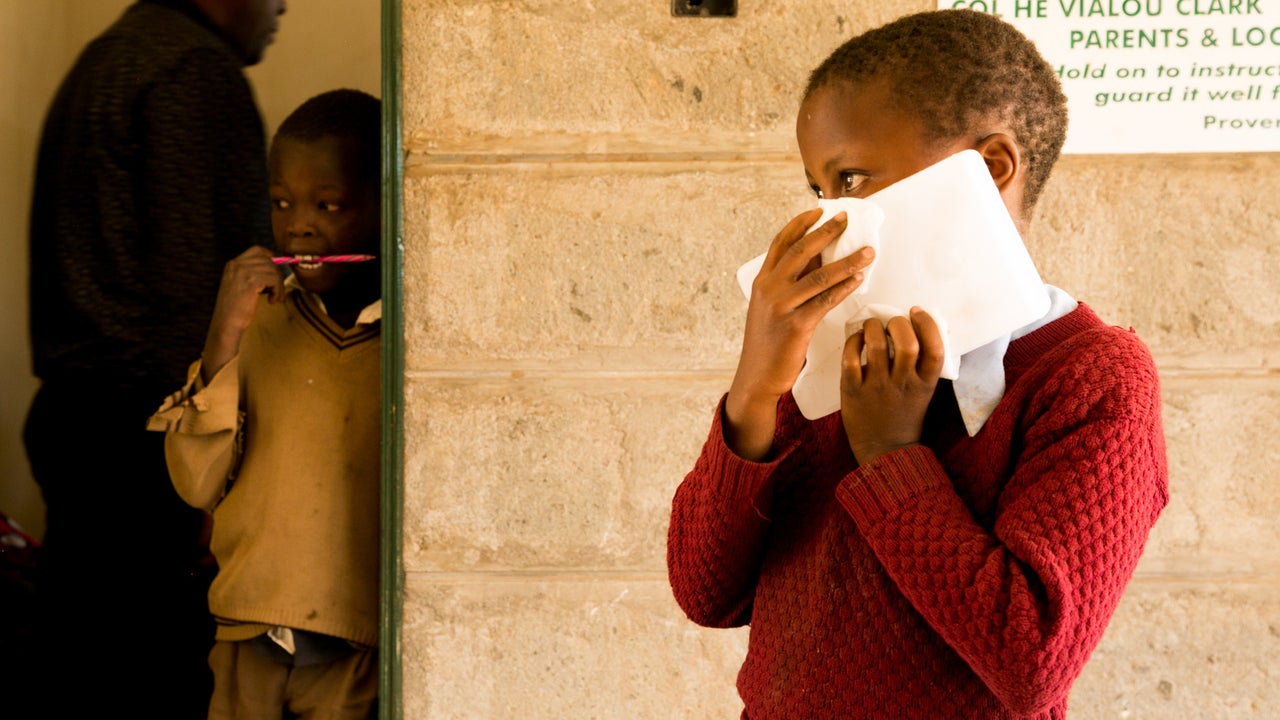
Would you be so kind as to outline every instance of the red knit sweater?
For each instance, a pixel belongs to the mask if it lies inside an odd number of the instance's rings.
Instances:
[[[737,684],[750,720],[817,718],[1064,718],[1068,692],[1100,639],[1139,558],[1151,528],[1167,501],[1167,472],[1157,372],[1146,346],[1131,332],[1107,326],[1084,304],[1068,315],[1011,343],[1004,359],[1008,390],[977,436],[967,437],[948,383],[941,382],[926,419],[923,445],[894,451],[860,468],[850,452],[838,413],[810,422],[804,419],[789,396],[781,402],[771,461],[757,464],[736,457],[724,443],[719,409],[700,457],[675,494],[669,534],[668,565],[674,596],[693,622],[712,627],[751,626],[749,647]]]

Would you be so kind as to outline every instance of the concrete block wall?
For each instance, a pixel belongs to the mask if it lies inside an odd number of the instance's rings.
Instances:
[[[746,631],[705,630],[688,623],[671,598],[665,571],[665,534],[671,494],[694,460],[735,366],[745,305],[732,274],[794,214],[811,205],[792,135],[798,95],[809,70],[846,37],[931,3],[751,0],[731,20],[671,18],[668,1],[403,0],[405,389],[403,715],[411,719],[736,718],[741,708],[733,683],[745,649]],[[1185,155],[1064,158],[1048,188],[1027,242],[1043,275],[1120,325],[1133,326],[1153,348],[1162,373],[1173,495],[1119,612],[1070,699],[1077,718],[1259,718],[1280,716],[1280,487],[1280,427],[1280,245],[1280,155]]]

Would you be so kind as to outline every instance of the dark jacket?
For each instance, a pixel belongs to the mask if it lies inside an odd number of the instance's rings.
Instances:
[[[201,353],[224,264],[253,244],[272,245],[264,128],[252,91],[243,73],[244,55],[189,3],[171,1],[136,3],[83,51],[61,85],[47,115],[38,155],[30,229],[31,331],[34,371],[46,384],[105,385],[154,394],[156,403],[184,381],[186,366]]]

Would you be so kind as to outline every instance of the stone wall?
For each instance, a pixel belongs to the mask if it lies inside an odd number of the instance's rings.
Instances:
[[[745,648],[746,633],[694,627],[674,604],[666,580],[664,546],[670,497],[694,459],[736,362],[745,304],[732,275],[793,215],[811,204],[792,134],[798,96],[808,71],[845,38],[930,3],[751,0],[731,20],[671,18],[667,0],[539,1],[403,0],[405,391],[403,701],[405,718],[736,718],[741,707],[732,684]],[[1070,700],[1078,718],[1243,718],[1280,716],[1280,492],[1277,487],[1280,329],[1280,155],[1065,157],[1047,188],[1027,243],[1043,275],[1118,325],[1133,326],[1152,347],[1162,374],[1173,494],[1120,609]]]

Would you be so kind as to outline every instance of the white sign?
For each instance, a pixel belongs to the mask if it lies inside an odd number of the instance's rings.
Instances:
[[[1012,24],[1029,37],[1058,73],[1069,101],[1069,126],[1064,153],[1080,153],[1280,152],[1280,0],[939,0],[938,9],[957,7],[989,12]]]

